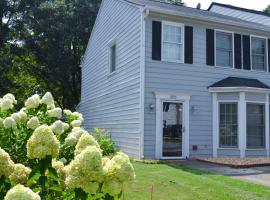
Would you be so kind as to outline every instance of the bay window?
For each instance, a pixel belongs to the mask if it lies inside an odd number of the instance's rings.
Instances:
[[[263,104],[247,103],[247,129],[247,148],[264,148],[265,146],[265,105]]]
[[[219,144],[220,148],[228,148],[237,147],[238,145],[238,108],[237,103],[220,103],[219,106]]]

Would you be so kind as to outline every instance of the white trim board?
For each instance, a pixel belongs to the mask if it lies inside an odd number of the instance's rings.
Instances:
[[[190,95],[184,94],[174,93],[154,92],[154,93],[156,97],[156,136],[155,155],[156,159],[173,159],[188,158],[189,156],[189,117],[190,111],[189,107]],[[183,127],[184,131],[182,144],[183,144],[182,149],[182,157],[178,158],[179,157],[164,158],[162,155],[162,124],[163,115],[162,117],[163,111],[163,102],[168,102],[183,103]]]

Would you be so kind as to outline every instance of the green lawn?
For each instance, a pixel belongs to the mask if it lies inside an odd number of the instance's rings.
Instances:
[[[158,200],[244,200],[242,199],[249,200],[266,199],[270,200],[270,188],[263,186],[237,180],[227,177],[194,170],[174,164],[147,164],[135,162],[134,165],[137,177],[136,181],[127,187],[124,198],[127,200],[151,200],[149,199]],[[152,195],[152,199],[151,196],[151,190],[153,190]]]

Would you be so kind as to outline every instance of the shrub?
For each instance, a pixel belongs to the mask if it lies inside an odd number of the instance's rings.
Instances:
[[[48,92],[41,98],[36,94],[26,100],[25,107],[18,110],[16,105],[17,101],[12,94],[8,94],[0,99],[0,197],[5,197],[6,200],[13,199],[40,199],[44,200],[55,199],[91,199],[100,200],[119,199],[123,192],[123,185],[128,181],[132,181],[135,177],[134,169],[127,155],[123,153],[119,153],[110,159],[102,155],[110,155],[116,153],[114,143],[110,141],[109,132],[102,129],[94,129],[95,138],[80,126],[83,122],[82,114],[68,110],[63,110],[55,105],[52,94]]]
[[[92,132],[92,134],[96,139],[100,145],[100,147],[103,151],[103,155],[106,156],[112,155],[116,153],[116,150],[115,143],[111,140],[110,136],[110,132],[104,129],[99,128],[95,128]]]

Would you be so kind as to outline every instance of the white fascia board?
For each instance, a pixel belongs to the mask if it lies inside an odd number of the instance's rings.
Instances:
[[[262,93],[270,93],[270,89],[262,88],[246,87],[211,87],[207,90],[212,93],[215,92],[244,92]]]
[[[236,22],[232,20],[222,19],[216,17],[204,16],[200,16],[184,13],[179,12],[166,9],[163,9],[151,6],[146,6],[146,8],[153,12],[169,15],[179,16],[181,17],[185,17],[193,19],[198,20],[198,19],[203,21],[219,23],[231,26],[236,26],[246,28],[248,29],[259,30],[266,32],[270,32],[270,28],[266,27],[258,26],[247,23]]]

